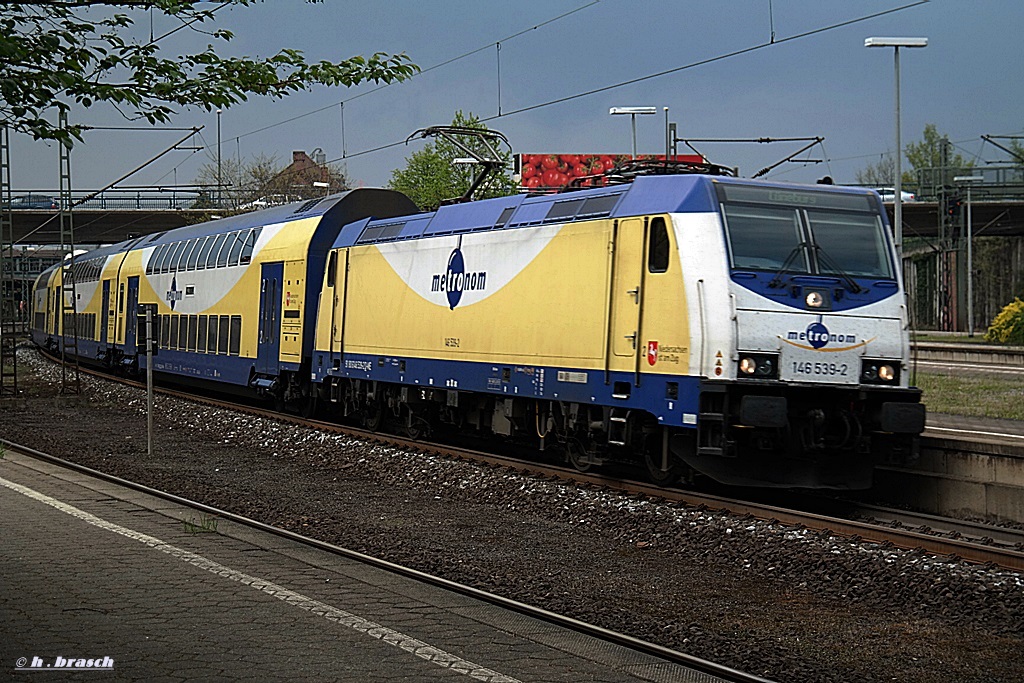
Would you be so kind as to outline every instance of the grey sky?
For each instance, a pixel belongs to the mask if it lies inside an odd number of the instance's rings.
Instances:
[[[277,101],[257,97],[222,114],[222,156],[247,158],[262,153],[287,163],[293,150],[323,149],[328,160],[343,163],[354,184],[381,185],[423,141],[362,155],[363,151],[403,141],[417,128],[450,122],[456,109],[476,114],[509,137],[516,152],[629,152],[629,118],[608,116],[609,106],[668,106],[682,138],[824,136],[825,163],[807,166],[786,163],[768,177],[806,183],[829,173],[839,182],[853,182],[855,172],[894,147],[893,49],[863,47],[867,36],[927,36],[929,47],[901,51],[904,142],[918,139],[926,123],[935,123],[968,159],[999,160],[1007,156],[980,141],[980,135],[1024,133],[1024,3],[1019,0],[935,0],[876,18],[792,40],[786,38],[889,9],[914,4],[914,0],[600,0],[521,0],[517,2],[394,0],[379,2],[271,0],[219,12],[217,26],[235,31],[236,39],[218,51],[228,54],[268,56],[283,46],[303,50],[309,60],[336,59],[377,51],[405,52],[424,70],[480,47],[482,51],[371,94],[373,83],[350,89],[320,88]],[[182,132],[93,132],[72,153],[75,189],[99,188],[171,145]],[[182,111],[172,126],[202,126],[202,152],[173,152],[124,183],[132,185],[190,183],[200,165],[216,158],[217,115],[203,111]],[[12,181],[16,190],[58,186],[57,148],[16,134],[12,148]],[[700,145],[714,162],[735,166],[747,177],[799,148],[799,143],[769,145]],[[776,44],[634,84],[519,113],[510,112],[769,43],[773,27]],[[664,150],[664,116],[638,117],[638,151],[655,154]],[[90,125],[128,125],[115,112],[96,107],[73,112],[73,118]],[[181,31],[164,47],[171,55],[204,48],[210,37]],[[158,16],[153,27],[157,35],[174,26]],[[137,26],[149,36],[149,15],[139,14]],[[500,118],[499,97],[497,40],[500,45]],[[820,160],[823,151],[816,147],[809,155]],[[344,100],[344,159],[341,127]]]

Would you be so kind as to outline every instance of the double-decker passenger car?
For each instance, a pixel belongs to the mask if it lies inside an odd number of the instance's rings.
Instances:
[[[34,339],[41,345],[57,348],[71,329],[69,320],[59,323],[59,311],[78,314],[78,350],[83,359],[135,370],[145,367],[145,356],[138,353],[137,313],[140,303],[157,305],[158,353],[153,362],[154,371],[184,382],[207,383],[226,390],[266,392],[282,400],[298,374],[306,378],[313,338],[306,331],[313,327],[326,253],[342,225],[370,215],[379,216],[416,211],[415,205],[403,195],[386,190],[360,189],[338,195],[244,214],[131,240],[79,256],[69,270],[75,277],[75,302],[68,301],[71,289],[62,287],[65,269],[59,264],[42,275],[36,289]]]

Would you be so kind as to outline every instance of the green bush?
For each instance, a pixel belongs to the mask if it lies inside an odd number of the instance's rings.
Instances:
[[[986,341],[1004,344],[1024,346],[1024,302],[1017,297],[1013,302],[1009,303],[994,319],[985,336]]]

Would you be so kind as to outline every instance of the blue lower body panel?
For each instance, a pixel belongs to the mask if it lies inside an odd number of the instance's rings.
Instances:
[[[372,380],[403,385],[455,390],[505,396],[608,406],[649,412],[665,425],[695,427],[699,399],[700,379],[694,377],[667,375],[641,375],[637,386],[634,373],[611,372],[607,377],[604,371],[552,366],[502,365],[487,363],[347,354],[341,359],[331,359],[327,354],[314,352],[312,375],[314,383],[320,383],[329,378]]]

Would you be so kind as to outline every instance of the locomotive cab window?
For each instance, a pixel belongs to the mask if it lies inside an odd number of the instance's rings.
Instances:
[[[334,287],[336,280],[337,258],[338,251],[332,251],[330,254],[327,272],[327,287]]]
[[[662,273],[668,270],[670,250],[670,243],[665,218],[656,216],[651,222],[649,234],[648,257],[648,270],[652,273]]]
[[[721,183],[717,187],[732,266],[739,269],[763,270],[773,272],[891,279],[895,276],[879,207],[865,194],[813,191],[772,187],[760,187]]]

